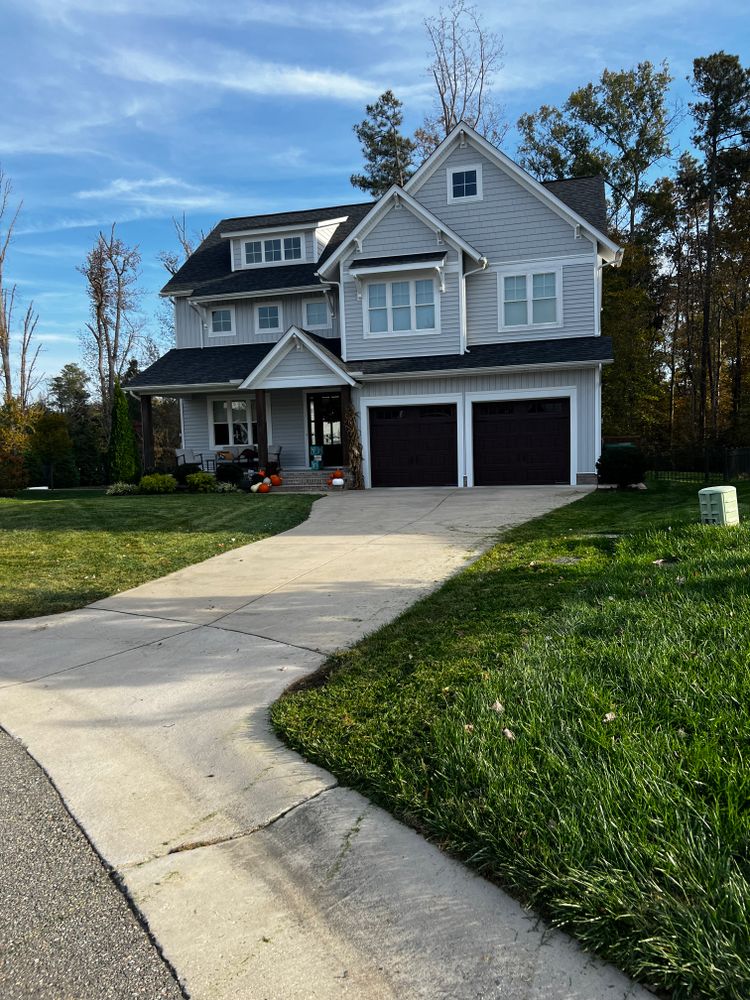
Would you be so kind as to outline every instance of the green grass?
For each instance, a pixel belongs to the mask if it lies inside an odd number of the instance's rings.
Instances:
[[[314,495],[262,496],[240,494],[107,497],[100,491],[70,490],[0,500],[0,619],[15,619],[60,612],[79,607],[228,550],[288,529],[307,519]]]
[[[599,493],[510,532],[482,559],[388,626],[329,662],[314,684],[284,697],[273,709],[273,723],[293,747],[398,815],[636,978],[678,997],[747,1000],[750,990],[750,526],[713,528],[697,525],[697,486],[655,482],[647,493]],[[750,485],[740,486],[741,509],[747,517]]]

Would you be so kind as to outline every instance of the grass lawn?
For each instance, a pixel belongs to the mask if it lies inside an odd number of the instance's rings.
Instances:
[[[100,491],[71,490],[14,499],[0,499],[0,619],[24,618],[74,609],[231,549],[289,529],[307,519],[314,495],[260,496],[241,494],[107,497]]]
[[[283,698],[273,709],[273,723],[293,747],[395,813],[635,977],[676,997],[748,1000],[750,985],[750,521],[737,528],[700,527],[697,523],[697,486],[655,482],[647,493],[598,493],[510,532],[483,558],[388,626],[331,661],[316,682]],[[739,487],[743,517],[750,513],[750,483]]]

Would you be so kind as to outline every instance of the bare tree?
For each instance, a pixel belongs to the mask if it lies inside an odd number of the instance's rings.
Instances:
[[[196,244],[202,242],[206,237],[202,230],[195,236],[188,234],[186,215],[184,211],[181,220],[173,217],[172,221],[177,239],[179,249],[159,252],[157,257],[171,276],[175,275],[182,265],[192,254],[196,248]]]
[[[193,254],[197,246],[206,239],[206,234],[201,230],[196,233],[189,233],[187,223],[186,215],[183,211],[181,219],[171,217],[178,245],[176,249],[160,251],[157,258],[171,277],[175,275],[188,258]],[[144,358],[150,362],[154,361],[166,350],[174,345],[174,308],[171,300],[162,298],[159,302],[156,313],[157,332],[146,339],[144,346]]]
[[[100,233],[83,266],[77,269],[86,279],[92,319],[86,323],[86,333],[82,335],[84,357],[94,371],[99,385],[105,429],[109,429],[116,380],[121,378],[131,359],[138,350],[141,337],[141,326],[138,312],[139,296],[137,288],[141,258],[138,247],[129,247],[116,235],[114,223],[109,234]]]
[[[468,5],[465,0],[452,0],[448,6],[440,9],[437,16],[426,19],[424,23],[434,56],[429,68],[437,91],[432,112],[426,116],[422,127],[415,132],[415,138],[424,157],[430,154],[460,121],[464,120],[497,146],[503,141],[508,129],[501,106],[496,103],[491,91],[496,75],[503,66],[503,41],[496,33],[485,30],[477,7]]]
[[[18,347],[18,394],[14,390],[14,368],[13,315],[16,302],[16,286],[12,285],[6,288],[4,284],[4,267],[15,226],[21,210],[21,202],[13,209],[11,205],[12,183],[0,166],[0,363],[2,367],[3,401],[8,405],[16,398],[25,412],[31,401],[31,395],[43,379],[35,370],[41,346],[33,343],[38,318],[31,302],[28,306],[22,322]]]

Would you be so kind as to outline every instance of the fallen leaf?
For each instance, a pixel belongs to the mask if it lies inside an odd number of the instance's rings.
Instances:
[[[464,728],[466,732],[473,732],[474,728],[473,724],[465,724]]]
[[[614,712],[607,712],[603,717],[603,722],[608,723],[615,720],[616,716]]]
[[[504,714],[504,707],[500,701],[496,700],[491,707],[492,710],[498,714]]]
[[[516,741],[516,737],[512,730],[508,729],[509,728],[504,728],[502,732],[504,736],[508,741],[512,742]]]

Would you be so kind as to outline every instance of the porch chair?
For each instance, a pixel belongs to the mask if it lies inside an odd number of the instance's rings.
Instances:
[[[280,458],[283,446],[277,446],[273,444],[268,444],[268,471],[272,474],[278,474],[281,470],[281,458]]]
[[[207,467],[204,464],[205,459],[203,453],[197,452],[189,448],[182,449],[182,454],[176,455],[176,462],[177,466],[186,464],[190,465],[195,464],[199,465],[203,470]]]

